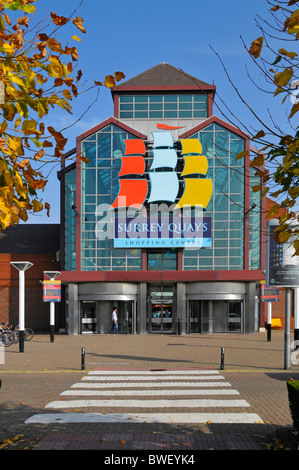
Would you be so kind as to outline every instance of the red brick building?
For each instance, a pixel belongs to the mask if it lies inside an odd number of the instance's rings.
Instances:
[[[32,328],[38,332],[49,331],[49,304],[43,301],[43,287],[42,282],[44,278],[43,271],[50,270],[52,271],[59,270],[58,254],[59,248],[59,225],[53,224],[24,224],[11,227],[0,233],[0,323],[7,322],[17,325],[19,321],[18,317],[19,313],[19,272],[9,263],[12,261],[29,261],[34,265],[25,272],[25,326]],[[56,328],[59,328],[59,305],[56,305],[56,317],[55,322]]]

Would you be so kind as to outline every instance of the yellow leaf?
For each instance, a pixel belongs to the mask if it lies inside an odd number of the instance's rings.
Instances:
[[[256,192],[260,191],[261,187],[260,185],[256,185],[252,187],[252,191],[255,192]]]
[[[275,74],[274,79],[274,83],[278,86],[286,86],[289,82],[291,79],[293,75],[293,70],[292,68],[288,68],[283,71],[284,72],[279,72]]]
[[[251,167],[256,166],[260,166],[264,164],[264,157],[263,155],[259,155],[257,156],[251,161],[250,165]]]
[[[262,49],[263,41],[263,37],[259,37],[258,39],[254,40],[251,44],[251,46],[248,52],[256,58],[258,58],[260,55]]]
[[[73,39],[77,41],[81,42],[81,40],[78,36],[74,35],[73,34],[72,39]]]
[[[245,156],[249,155],[249,152],[246,150],[245,150],[241,152],[236,156],[236,160],[238,160],[245,157]]]
[[[279,52],[281,54],[285,55],[290,58],[293,59],[294,59],[294,56],[295,58],[298,54],[294,52],[289,52],[284,49],[280,49]]]
[[[39,203],[35,198],[32,202],[33,206],[33,210],[34,212],[38,212],[42,210],[43,209],[43,205],[40,201]]]
[[[111,88],[115,86],[115,80],[113,76],[111,75],[107,75],[105,78],[104,85],[109,88]]]

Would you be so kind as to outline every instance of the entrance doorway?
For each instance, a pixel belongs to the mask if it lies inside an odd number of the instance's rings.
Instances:
[[[172,332],[173,319],[172,314],[172,302],[168,301],[169,302],[165,302],[160,302],[152,304],[152,312],[151,325],[152,333],[168,333]]]
[[[99,301],[92,301],[84,300],[80,302],[80,310],[81,308],[80,316],[81,320],[80,325],[81,325],[80,332],[83,334],[109,333],[111,329],[112,319],[112,313],[113,307],[117,307],[118,327],[118,332],[121,334],[134,334],[136,321],[134,311],[134,301],[105,301],[107,300]]]
[[[229,301],[227,300],[193,300],[189,302],[189,333],[196,333],[209,334],[218,333],[243,333],[243,300],[237,300]]]
[[[173,333],[173,285],[152,285],[150,288],[150,294],[149,331],[153,333]]]
[[[90,333],[92,334],[97,333],[97,326],[96,305],[96,301],[82,301],[81,304],[81,333],[83,334]]]

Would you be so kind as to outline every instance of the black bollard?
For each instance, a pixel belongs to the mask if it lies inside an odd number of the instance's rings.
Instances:
[[[19,330],[19,352],[24,352],[24,330]]]
[[[271,341],[271,323],[267,323],[267,341]]]
[[[85,348],[82,348],[81,351],[81,370],[85,370]]]
[[[224,349],[225,348],[221,347],[221,361],[220,370],[223,370],[224,368]]]

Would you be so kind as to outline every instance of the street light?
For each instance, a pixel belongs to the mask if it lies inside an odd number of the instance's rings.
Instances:
[[[50,338],[51,342],[54,342],[54,334],[55,316],[55,303],[54,301],[50,301]],[[58,275],[59,276],[61,273],[62,272],[54,271],[44,271],[44,275],[45,275],[52,281],[54,281]]]
[[[24,352],[24,339],[25,317],[25,271],[31,267],[33,263],[26,261],[15,261],[9,263],[19,271],[19,352]]]

